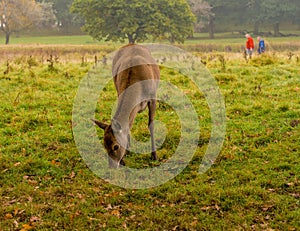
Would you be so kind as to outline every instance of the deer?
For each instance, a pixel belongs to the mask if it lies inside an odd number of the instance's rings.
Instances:
[[[160,77],[160,71],[148,48],[144,46],[135,44],[128,44],[118,50],[113,58],[112,65],[112,72],[114,84],[117,92],[117,105],[115,113],[112,117],[111,124],[107,124],[94,119],[93,120],[95,124],[104,130],[103,143],[108,155],[108,163],[110,168],[118,168],[121,166],[125,166],[124,156],[129,152],[130,140],[130,130],[132,127],[137,114],[148,108],[148,128],[150,132],[151,146],[151,160],[157,160],[154,135],[154,119],[156,107],[156,93],[158,88]]]

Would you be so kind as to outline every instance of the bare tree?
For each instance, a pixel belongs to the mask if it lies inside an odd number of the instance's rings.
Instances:
[[[45,19],[44,15],[48,14],[49,19],[49,12],[47,7],[43,7],[43,3],[36,3],[36,1],[30,0],[0,0],[0,29],[5,33],[6,39],[4,43],[9,44],[11,34],[23,30],[31,28],[38,25],[40,23]]]
[[[38,4],[41,8],[42,12],[42,16],[41,20],[38,24],[37,27],[41,28],[54,27],[57,23],[57,19],[55,15],[55,11],[53,8],[53,3],[47,2],[38,3]]]
[[[197,32],[201,32],[202,29],[208,24],[211,17],[214,16],[213,11],[212,13],[212,8],[209,3],[203,0],[188,0],[188,2],[190,6],[192,11],[196,17],[197,18],[197,22],[195,24],[195,31]]]

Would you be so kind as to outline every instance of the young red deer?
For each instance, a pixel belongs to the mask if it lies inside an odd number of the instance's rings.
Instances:
[[[153,124],[156,106],[156,93],[160,77],[160,73],[159,68],[156,64],[149,51],[146,47],[138,45],[128,45],[118,50],[113,59],[112,71],[114,78],[114,82],[118,95],[118,100],[116,112],[113,117],[110,125],[94,120],[94,121],[100,128],[104,129],[104,144],[109,156],[109,166],[113,168],[117,168],[121,165],[125,165],[123,159],[129,147],[130,135],[130,130],[133,125],[137,113],[142,112],[147,106],[149,110],[148,128],[149,127],[151,139],[151,156],[153,160],[157,160],[154,137],[154,124]]]

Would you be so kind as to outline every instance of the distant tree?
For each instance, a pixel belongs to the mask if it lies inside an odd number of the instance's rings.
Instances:
[[[286,20],[291,21],[297,16],[297,11],[299,10],[300,6],[300,1],[298,0],[266,0],[268,1],[263,1],[263,6],[265,9],[267,17],[266,18],[268,22],[273,24],[274,28],[274,36],[280,36],[280,24],[284,21]]]
[[[260,25],[274,25],[274,35],[279,37],[280,33],[280,24],[283,22],[290,22],[291,25],[293,22],[297,23],[297,17],[299,20],[299,16],[300,0],[238,0],[240,1],[232,0],[205,0],[210,4],[213,15],[209,21],[208,28],[211,38],[213,38],[214,30],[215,25],[224,25],[222,26],[230,25],[230,27],[239,27],[242,25],[247,26],[250,22],[253,26],[253,33],[258,35]]]
[[[300,7],[299,5],[295,11],[296,16],[295,17],[293,20],[293,24],[294,22],[297,26],[298,25],[300,31]]]
[[[189,6],[190,4],[191,9],[195,16],[196,16],[197,20],[195,24],[195,32],[201,32],[201,31],[208,23],[211,17],[214,17],[214,13],[212,12],[212,8],[209,3],[203,0],[188,0]]]
[[[221,17],[222,13],[221,15],[222,9],[224,12],[224,9],[227,3],[225,1],[221,0],[207,0],[207,1],[211,8],[211,13],[208,18],[208,27],[209,37],[212,39],[214,39],[215,27],[215,21],[217,17]]]
[[[37,26],[38,27],[42,28],[53,27],[56,25],[57,19],[54,12],[53,5],[52,3],[51,3],[44,2],[39,4],[40,8],[41,6],[42,13],[42,17],[39,19],[41,19]]]
[[[36,1],[41,3],[46,2],[52,5],[53,10],[57,20],[56,24],[59,29],[60,30],[65,32],[68,33],[70,28],[78,27],[79,29],[83,22],[82,19],[71,13],[70,11],[71,5],[72,7],[73,0],[38,0]]]
[[[183,43],[186,38],[192,35],[195,18],[189,6],[185,0],[134,0],[130,1],[124,0],[104,0],[100,1],[96,0],[74,0],[72,7],[72,12],[76,13],[85,19],[84,31],[88,32],[91,36],[99,40],[103,39],[115,41],[121,41],[128,40],[129,43],[141,42],[149,38],[156,39],[167,39],[172,42],[179,42]]]
[[[247,4],[247,10],[246,12],[252,22],[254,22],[254,32],[256,35],[259,31],[259,25],[264,22],[264,23],[273,24],[274,28],[274,36],[280,36],[280,23],[284,21],[292,21],[296,18],[299,13],[300,5],[300,0],[263,0],[265,1],[257,0],[248,0],[246,6]]]
[[[238,0],[240,1],[234,0],[206,0],[206,2],[210,5],[211,9],[211,13],[209,14],[208,21],[208,28],[209,36],[212,40],[214,38],[215,28],[215,26],[216,22],[229,24],[229,23],[233,24],[233,22],[238,23],[240,23],[240,15],[243,11],[241,2],[246,1],[244,0]]]
[[[17,32],[34,27],[41,24],[46,25],[50,19],[54,19],[51,15],[51,10],[49,13],[49,6],[45,4],[41,3],[37,3],[32,0],[0,0],[0,28],[5,34],[6,39],[4,44],[9,44],[11,34]]]
[[[262,6],[262,1],[260,0],[247,0],[247,2],[245,4],[245,12],[244,10],[245,15],[248,19],[247,21],[251,23],[253,23],[253,32],[254,34],[258,34],[259,32],[259,28],[260,26],[266,19],[265,11]]]

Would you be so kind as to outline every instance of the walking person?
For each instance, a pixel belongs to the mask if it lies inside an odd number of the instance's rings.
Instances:
[[[253,52],[254,47],[254,43],[253,38],[249,35],[251,34],[246,34],[245,37],[247,38],[246,45],[246,53],[249,57],[249,59],[251,59]]]
[[[258,53],[261,54],[265,52],[265,44],[264,40],[260,37],[257,37],[258,43]]]

